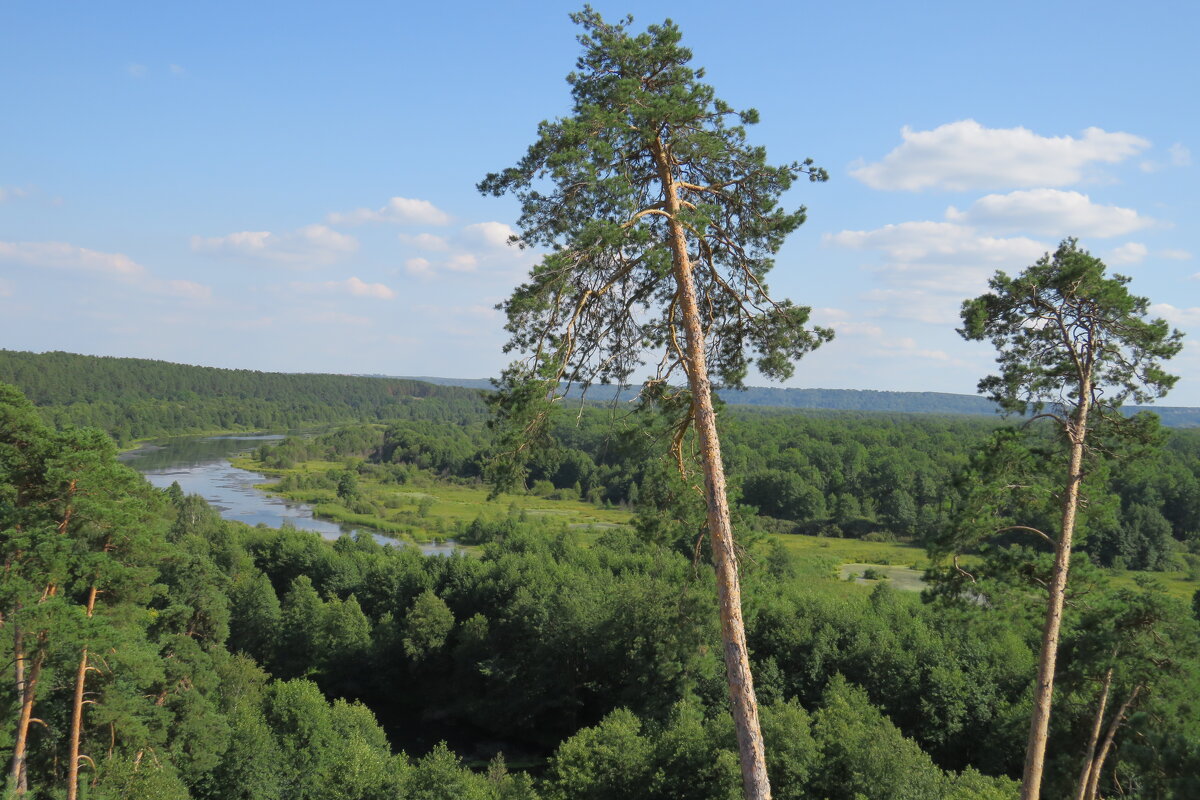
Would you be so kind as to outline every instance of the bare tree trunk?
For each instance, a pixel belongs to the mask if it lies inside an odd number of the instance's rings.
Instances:
[[[86,644],[82,649],[81,657],[76,675],[69,740],[69,751],[67,800],[77,800],[78,792],[78,772],[80,757],[80,745],[82,722],[83,701],[89,657],[89,652]],[[92,618],[97,594],[97,585],[93,583],[89,592],[86,608],[86,617]]]
[[[1111,749],[1116,733],[1129,709],[1135,701],[1142,687],[1138,685],[1133,690],[1130,695],[1118,710],[1110,724],[1099,752],[1096,757],[1095,764],[1090,776],[1084,800],[1096,800],[1099,780],[1104,763]]]
[[[32,713],[37,687],[45,657],[44,647],[40,647],[26,673],[25,663],[28,658],[22,633],[18,627],[14,635],[17,678],[17,695],[20,699],[20,708],[16,727],[14,748],[9,771],[10,785],[14,786],[16,795],[22,797],[28,790],[28,782],[26,764],[29,731],[32,720]]]
[[[1109,667],[1105,675],[1099,700],[1087,746],[1084,761],[1075,796],[1075,800],[1085,800],[1086,791],[1090,776],[1095,766],[1094,756],[1101,732],[1113,675],[1113,668]]]
[[[654,152],[664,190],[675,276],[686,339],[686,367],[705,477],[707,516],[717,582],[724,656],[732,714],[736,729],[745,797],[749,800],[770,800],[771,793],[743,622],[737,560],[726,494],[725,478],[706,363],[705,342],[684,229],[677,217],[680,205],[667,154],[657,145]]]
[[[1070,441],[1070,454],[1066,490],[1064,494],[1061,528],[1050,587],[1038,669],[1022,785],[1021,800],[1039,800],[1051,711],[1057,652],[1070,563],[1072,540],[1077,513],[1080,486],[1082,479],[1082,463],[1091,391],[1090,379],[1085,378],[1081,381],[1078,410],[1067,431]]]

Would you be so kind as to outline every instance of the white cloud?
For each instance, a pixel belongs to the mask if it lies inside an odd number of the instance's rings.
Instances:
[[[904,141],[881,160],[851,170],[851,175],[874,189],[915,191],[931,188],[955,190],[1058,186],[1076,183],[1084,178],[1084,168],[1093,163],[1117,163],[1148,147],[1150,142],[1133,134],[1088,128],[1079,139],[1070,136],[1043,137],[1025,128],[989,129],[970,119],[943,125],[930,131],[914,131],[906,126],[900,132]]]
[[[424,200],[399,197],[393,197],[381,208],[374,210],[366,208],[360,208],[353,211],[341,213],[331,213],[328,218],[329,223],[335,225],[354,225],[372,222],[386,222],[401,224],[445,225],[450,223],[452,217],[428,201]]]
[[[396,295],[395,291],[381,283],[367,283],[356,277],[351,277],[343,281],[330,281],[315,283],[294,283],[290,284],[293,290],[306,293],[339,294],[348,294],[359,297],[369,297],[379,299],[393,299]]]
[[[1043,188],[1017,191],[1006,194],[989,194],[977,200],[965,211],[960,211],[952,206],[946,211],[947,220],[1007,232],[1025,232],[1059,237],[1069,235],[1107,237],[1123,235],[1153,225],[1155,220],[1142,216],[1134,209],[1093,203],[1087,194]]]
[[[182,76],[186,74],[187,70],[183,67],[177,64],[169,64],[169,70],[173,76]]]
[[[1193,254],[1187,250],[1179,249],[1165,249],[1157,252],[1156,256],[1163,259],[1185,261],[1193,258]]]
[[[515,231],[509,226],[503,223],[491,221],[472,224],[463,228],[464,237],[469,241],[495,248],[506,248],[511,237],[515,236]]]
[[[1200,326],[1200,307],[1181,308],[1165,303],[1153,304],[1148,308],[1150,313],[1165,320],[1172,325]]]
[[[1130,242],[1116,248],[1109,253],[1108,262],[1114,265],[1129,265],[1142,262],[1148,254],[1148,248],[1143,243]]]
[[[980,235],[970,227],[948,222],[919,221],[896,224],[869,231],[844,231],[823,237],[826,243],[851,249],[880,251],[884,263],[871,267],[879,284],[864,294],[864,298],[876,306],[873,315],[915,320],[926,323],[944,325],[957,322],[962,300],[985,290],[988,278],[998,269],[1019,269],[1035,261],[1049,249],[1043,243],[1024,237],[1003,238]]]
[[[163,280],[153,277],[145,267],[123,254],[96,251],[61,242],[0,242],[0,262],[20,263],[33,268],[58,269],[89,273],[134,286],[147,292],[198,300],[209,299],[212,289],[199,283],[183,280]]]
[[[449,243],[445,238],[432,234],[426,233],[422,233],[415,235],[401,234],[398,235],[399,240],[419,249],[438,252],[448,250],[450,247]]]
[[[8,187],[0,186],[0,203],[13,199],[17,199],[25,197],[30,193],[27,189],[20,187]]]
[[[1179,167],[1190,166],[1192,162],[1191,151],[1181,143],[1177,142],[1168,147],[1168,151],[1171,165]]]
[[[191,240],[192,249],[197,252],[236,258],[247,258],[294,266],[308,266],[329,264],[357,251],[358,243],[354,237],[335,231],[325,225],[313,224],[288,234],[276,234],[266,231],[245,231],[230,234],[226,236],[209,238],[194,236]]]
[[[449,258],[443,265],[448,270],[458,272],[472,272],[476,270],[478,263],[476,256],[470,253],[459,253]]]
[[[836,245],[853,249],[879,249],[894,261],[905,263],[926,262],[944,264],[969,263],[987,265],[1034,260],[1047,250],[1044,245],[1026,237],[1002,237],[980,236],[971,228],[950,222],[917,221],[889,225],[870,231],[845,230],[835,234],[825,234],[824,240]]]
[[[131,77],[138,78],[144,77],[147,73],[147,69],[146,65],[138,63],[129,63],[126,68],[127,72]]]

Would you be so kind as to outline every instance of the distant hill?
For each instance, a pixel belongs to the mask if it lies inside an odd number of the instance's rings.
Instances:
[[[935,392],[908,392],[868,390],[812,389],[762,387],[749,387],[744,390],[719,390],[718,394],[728,404],[767,407],[896,413],[975,415],[994,416],[997,411],[994,404],[981,396]],[[1200,427],[1200,408],[1160,406],[1129,406],[1125,409],[1131,414],[1143,410],[1156,412],[1165,426],[1181,428]],[[428,377],[409,378],[440,385],[485,389],[491,388],[491,380]],[[590,388],[587,395],[590,399],[601,402],[611,400],[617,393],[618,387],[598,385]],[[637,389],[624,388],[621,395],[632,399]],[[572,396],[578,396],[578,391],[572,391]]]
[[[49,423],[59,426],[66,424],[98,426],[120,442],[192,432],[292,428],[356,421],[380,421],[417,418],[460,423],[481,421],[487,413],[480,391],[405,379],[364,378],[344,375],[276,373],[191,366],[155,360],[89,356],[60,352],[36,353],[0,350],[0,382],[15,385],[37,406]]]

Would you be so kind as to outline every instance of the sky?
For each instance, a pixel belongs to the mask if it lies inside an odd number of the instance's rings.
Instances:
[[[515,199],[482,197],[474,187],[487,173],[515,164],[535,137],[537,122],[569,113],[568,75],[579,52],[569,3],[218,3],[78,3],[11,0],[0,33],[0,348],[164,359],[183,363],[273,371],[488,378],[505,365],[503,316],[496,310],[538,256],[505,245],[518,213]],[[1071,235],[1151,301],[1151,312],[1186,333],[1186,348],[1169,366],[1181,379],[1163,405],[1200,406],[1200,143],[1198,110],[1200,4],[1185,2],[721,2],[593,4],[609,20],[633,12],[635,30],[671,17],[720,99],[762,115],[748,135],[776,164],[812,158],[832,176],[826,184],[797,183],[784,205],[808,207],[808,220],[781,249],[769,283],[774,294],[813,307],[812,321],[835,328],[837,338],[801,361],[787,386],[971,393],[995,362],[991,344],[964,342],[955,331],[961,301],[982,293],[996,269],[1015,274]]]

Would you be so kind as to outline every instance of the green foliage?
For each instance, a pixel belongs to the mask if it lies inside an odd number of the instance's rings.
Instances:
[[[683,230],[696,263],[688,279],[694,281],[708,341],[708,370],[728,386],[740,386],[751,363],[768,378],[787,378],[793,361],[833,336],[830,329],[805,327],[810,309],[768,297],[764,280],[785,237],[805,220],[805,209],[788,212],[779,207],[779,198],[801,174],[820,182],[828,175],[808,161],[780,166],[767,165],[765,150],[748,144],[745,126],[758,121],[756,110],[737,112],[717,97],[681,43],[681,31],[669,20],[640,34],[630,34],[631,16],[613,25],[587,6],[571,17],[582,29],[577,70],[568,76],[573,101],[570,116],[539,124],[537,139],[517,165],[486,177],[478,186],[486,195],[516,194],[522,209],[514,242],[550,251],[503,305],[510,339],[505,349],[527,355],[503,373],[493,407],[503,433],[493,477],[502,488],[524,480],[524,462],[546,436],[552,403],[567,384],[626,383],[651,352],[659,365],[658,386],[683,365],[684,324],[679,299],[682,274],[673,276],[671,230]]]
[[[427,590],[419,596],[405,617],[403,646],[407,656],[414,661],[421,661],[441,649],[454,625],[454,614],[441,598],[431,590]]]
[[[634,445],[611,435],[600,411],[555,431],[565,456],[537,464],[545,480],[590,481],[615,495],[637,482],[640,514],[659,515],[655,537],[620,529],[582,535],[517,511],[465,527],[482,546],[475,555],[438,558],[347,537],[332,545],[305,531],[256,529],[222,521],[200,498],[152,490],[114,462],[112,445],[95,434],[49,430],[18,394],[0,386],[0,546],[9,569],[0,587],[6,649],[20,626],[30,660],[45,653],[28,768],[32,793],[60,795],[74,671],[83,642],[102,655],[89,675],[83,739],[85,796],[263,800],[312,797],[375,800],[416,797],[528,800],[537,797],[736,797],[739,774],[724,696],[710,574],[693,566],[695,520],[671,515],[689,506],[683,487],[659,484]],[[1008,547],[994,577],[986,560],[967,564],[988,602],[930,602],[882,586],[868,594],[813,568],[811,553],[850,552],[868,563],[898,552],[864,553],[865,544],[781,537],[769,548],[746,538],[745,607],[775,797],[1010,799],[1019,767],[1038,624],[1028,611],[1029,577],[1044,576],[1046,553]],[[1109,591],[1082,558],[1066,623],[1048,786],[1060,788],[1076,776],[1080,733],[1095,706],[1098,677],[1112,665],[1119,694],[1145,686],[1119,737],[1115,763],[1122,784],[1154,797],[1186,799],[1197,791],[1198,624],[1182,605],[1169,603],[1151,586]],[[727,456],[750,472],[775,470],[822,476],[824,496],[861,496],[859,511],[891,481],[899,481],[920,509],[933,506],[943,465],[966,462],[970,447],[993,427],[983,422],[737,413]],[[1153,507],[1175,528],[1189,525],[1197,440],[1178,434],[1144,466],[1098,474],[1122,499],[1094,517],[1120,524]],[[364,495],[371,489],[380,437],[351,431],[318,447],[342,449],[335,472],[352,470]],[[0,761],[11,759],[17,706],[11,655],[0,683]],[[545,770],[469,769],[441,739],[481,763],[502,746],[523,767],[551,757]],[[105,582],[94,621],[83,619],[80,602],[97,575]],[[897,466],[911,440],[910,475]],[[40,603],[49,579],[61,588]],[[90,494],[72,500],[71,481]],[[346,464],[352,448],[367,462]]]
[[[991,339],[998,353],[999,374],[981,380],[979,389],[1003,408],[1023,414],[1031,405],[1037,412],[1052,404],[1073,407],[1084,401],[1097,406],[1097,412],[1118,408],[1129,397],[1143,403],[1163,395],[1178,379],[1164,372],[1160,363],[1176,354],[1182,347],[1180,331],[1171,331],[1164,320],[1145,320],[1149,299],[1132,295],[1125,288],[1130,279],[1123,276],[1106,277],[1104,263],[1077,247],[1077,240],[1066,239],[1052,256],[1048,254],[1014,279],[999,271],[989,284],[993,292],[963,303],[961,335],[970,340]]]

